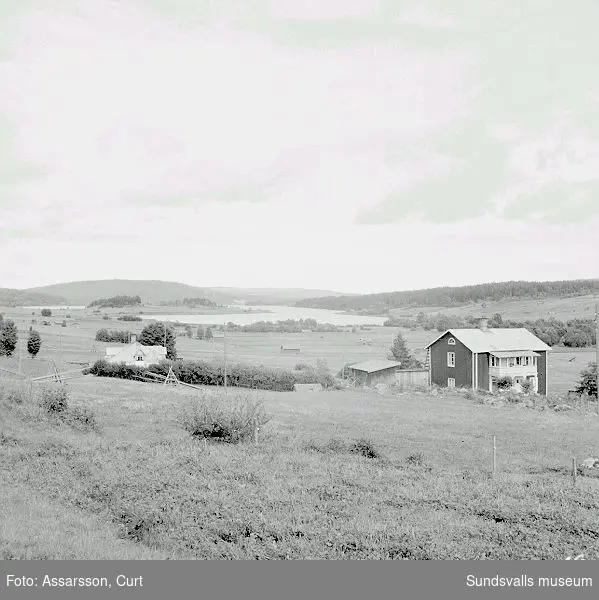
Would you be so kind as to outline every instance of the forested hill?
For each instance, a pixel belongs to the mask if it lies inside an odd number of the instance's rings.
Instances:
[[[357,296],[332,296],[300,300],[295,306],[347,311],[366,311],[370,313],[385,313],[392,309],[410,307],[452,307],[480,302],[537,298],[585,296],[599,293],[599,279],[551,281],[542,282],[520,281],[499,282],[457,287],[443,287],[419,290],[382,293]]]

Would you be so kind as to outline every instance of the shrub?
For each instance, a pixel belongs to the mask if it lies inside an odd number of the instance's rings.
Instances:
[[[133,321],[138,322],[142,321],[142,318],[136,315],[122,315],[116,319],[120,321],[135,322]]]
[[[13,320],[8,319],[0,323],[0,356],[4,355],[11,356],[16,348],[18,340],[18,330]]]
[[[97,376],[118,378],[130,380],[138,380],[144,377],[147,369],[143,367],[132,365],[127,365],[124,363],[110,363],[104,360],[98,360],[91,368],[83,370],[85,372]],[[164,374],[168,374],[168,368]]]
[[[22,404],[28,399],[28,391],[22,383],[16,382],[12,382],[4,385],[0,390],[0,400],[4,400],[7,404]]]
[[[575,392],[581,394],[585,393],[591,396],[598,397],[597,384],[597,362],[590,362],[587,368],[580,373],[581,378]]]
[[[307,363],[305,362],[299,362],[294,366],[294,370],[299,371],[312,371],[313,367]]]
[[[424,465],[425,461],[424,453],[420,452],[416,452],[409,455],[405,459],[407,463],[413,465],[420,466]]]
[[[109,315],[105,314],[102,316],[103,320],[111,320],[111,317]]]
[[[67,410],[68,406],[68,391],[63,385],[58,387],[44,388],[41,394],[41,405],[44,410],[49,413],[61,413]]]
[[[52,312],[50,309],[46,308],[45,308],[41,310],[41,315],[44,317],[48,317],[52,316]]]
[[[195,405],[181,416],[181,424],[193,437],[211,439],[233,444],[256,439],[257,430],[270,420],[265,412],[261,401],[254,401],[249,398],[238,395],[224,402],[213,402],[209,404]]]
[[[497,384],[497,388],[502,390],[506,390],[511,388],[513,384],[512,378],[508,376],[504,376],[500,378],[499,378],[496,383]]]
[[[383,456],[381,454],[375,446],[373,442],[364,438],[360,438],[362,439],[357,440],[350,446],[349,451],[354,454],[358,454],[368,458],[380,458]]]
[[[41,346],[41,337],[39,333],[35,330],[31,329],[29,335],[27,344],[27,348],[28,352],[33,359],[39,353]]]
[[[98,430],[98,423],[95,414],[88,408],[81,406],[74,406],[60,413],[62,420],[74,428],[81,430]]]
[[[532,392],[533,388],[532,382],[529,380],[525,380],[521,385],[523,393],[525,394],[529,394]]]

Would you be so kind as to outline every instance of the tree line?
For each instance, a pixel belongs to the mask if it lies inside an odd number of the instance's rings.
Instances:
[[[595,346],[596,340],[596,326],[594,319],[584,319],[576,318],[564,322],[552,317],[547,319],[543,318],[532,320],[521,320],[503,319],[502,314],[496,313],[488,321],[488,327],[493,328],[524,328],[528,330],[550,346],[562,345],[567,347],[578,348]],[[459,316],[438,314],[430,315],[420,312],[416,318],[390,317],[383,325],[407,328],[420,328],[442,332],[454,328],[475,328],[479,326],[479,319],[471,316],[463,317]]]
[[[203,297],[185,297],[185,298],[172,301],[163,301],[158,304],[161,306],[184,306],[194,308],[198,306],[205,307],[214,308],[218,306],[216,302]]]
[[[124,295],[118,295],[113,297],[97,299],[91,302],[88,306],[88,308],[96,307],[103,308],[111,307],[112,308],[118,308],[128,306],[140,305],[142,301],[139,295],[132,296]]]
[[[410,291],[393,292],[352,296],[346,295],[307,299],[297,301],[295,306],[347,311],[365,311],[386,314],[390,309],[424,306],[455,307],[469,304],[510,299],[542,299],[550,297],[568,297],[599,294],[599,279],[581,280],[551,281],[542,282],[515,281],[492,283],[455,287],[442,287]]]
[[[335,332],[343,330],[343,328],[327,323],[323,324],[318,322],[314,319],[309,318],[307,319],[294,319],[280,320],[275,322],[261,321],[245,325],[238,325],[231,322],[227,323],[227,330],[252,333],[269,333],[273,332],[280,333],[299,333],[303,331],[326,332]]]

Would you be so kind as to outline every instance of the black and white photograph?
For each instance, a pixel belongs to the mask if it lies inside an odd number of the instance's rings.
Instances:
[[[112,586],[111,594],[150,585],[130,566],[113,578],[86,579],[74,568],[66,579],[48,566],[38,581],[18,561],[433,561],[599,561],[599,404],[598,399],[599,225],[599,1],[530,0],[0,0],[0,557],[3,589],[26,599],[26,585],[51,588]],[[533,585],[589,594],[591,579],[557,570]],[[471,593],[496,584],[473,571],[462,584]],[[532,586],[524,574],[498,586]]]

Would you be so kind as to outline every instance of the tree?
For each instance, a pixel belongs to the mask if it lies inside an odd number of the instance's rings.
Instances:
[[[0,324],[0,355],[11,356],[15,349],[18,341],[18,331],[14,321],[9,319],[4,321]]]
[[[193,336],[193,332],[192,328],[189,324],[185,326],[185,333],[187,337],[192,338]]]
[[[41,337],[39,333],[35,330],[31,329],[29,335],[27,345],[27,349],[32,358],[35,358],[39,352],[41,347]]]
[[[158,322],[156,323],[152,323],[146,326],[138,337],[137,340],[140,344],[148,346],[156,345],[165,346],[165,324]],[[175,360],[177,356],[175,344],[176,344],[176,336],[172,328],[166,326],[166,348],[167,352],[166,357],[168,359]]]
[[[598,394],[597,389],[597,362],[590,362],[586,370],[585,368],[580,374],[581,378],[578,387],[576,388],[576,392],[581,393],[585,393],[591,396],[597,397]]]
[[[564,336],[563,341],[564,346],[569,347],[587,347],[591,345],[591,336],[585,331],[581,329],[577,329],[569,327],[566,332]]]
[[[399,362],[402,368],[408,368],[418,366],[419,362],[413,357],[408,348],[406,342],[401,333],[398,333],[396,337],[394,338],[393,343],[390,349],[389,359]]]
[[[210,328],[206,328],[204,336],[205,341],[206,340],[212,340],[213,338],[212,329]]]
[[[196,337],[201,340],[205,338],[205,331],[203,327],[198,325]]]
[[[52,316],[52,312],[51,310],[47,308],[43,308],[41,311],[41,315],[45,317],[49,317]]]

